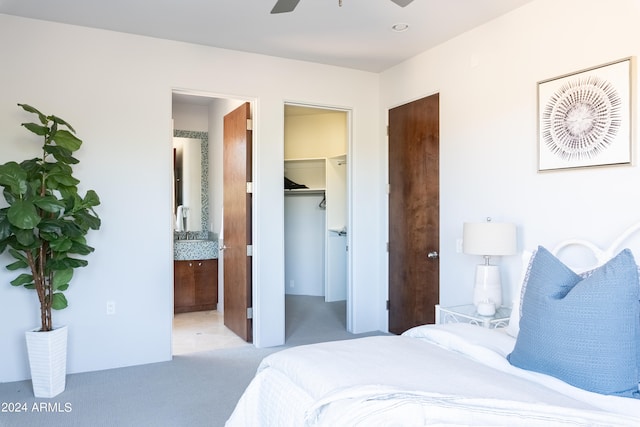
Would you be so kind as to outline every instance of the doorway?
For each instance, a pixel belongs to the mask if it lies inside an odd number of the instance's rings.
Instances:
[[[339,308],[342,328],[346,331],[347,299],[349,282],[348,269],[348,155],[350,132],[349,111],[323,107],[298,104],[285,104],[284,159],[284,203],[285,261],[286,335],[296,328],[290,323],[305,321],[294,303],[304,297],[306,301],[314,301],[318,305],[333,305]]]
[[[174,304],[173,353],[178,354],[220,348],[249,345],[224,325],[224,262],[217,244],[222,235],[223,177],[223,116],[247,101],[188,91],[177,91],[172,92],[172,112],[174,135],[201,139],[200,172],[189,185],[198,184],[202,194],[197,204],[180,200],[189,216],[199,216],[199,221],[185,221],[189,226],[178,231],[176,227],[179,223],[176,217],[176,201],[172,207],[174,214],[174,227],[172,231],[174,239],[207,241],[205,250],[199,247],[197,259],[189,259],[195,262],[181,261],[182,252],[174,250]],[[190,280],[185,292],[180,292],[175,286],[175,277]],[[174,182],[173,195],[176,200],[176,186],[180,183]],[[190,207],[198,210],[199,215],[192,215]],[[189,263],[193,267],[193,273],[189,274]],[[207,298],[206,304],[200,304],[202,298]],[[216,246],[213,252],[209,252],[214,242]],[[198,241],[186,244],[200,245]],[[207,301],[215,295],[215,301]]]
[[[389,303],[389,332],[399,334],[414,326],[435,322],[435,306],[439,302],[439,96],[435,94],[389,110]]]

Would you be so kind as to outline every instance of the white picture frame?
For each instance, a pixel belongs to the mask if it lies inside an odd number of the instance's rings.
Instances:
[[[546,171],[601,166],[630,165],[632,161],[632,152],[633,124],[632,105],[634,57],[624,59],[561,76],[538,82],[538,172]]]

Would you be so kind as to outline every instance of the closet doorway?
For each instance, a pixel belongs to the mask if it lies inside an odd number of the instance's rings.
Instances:
[[[318,306],[332,305],[342,328],[346,329],[347,320],[349,279],[348,268],[348,153],[350,130],[350,115],[348,111],[300,104],[285,104],[284,128],[284,200],[285,294],[287,301],[287,335],[296,328],[290,322],[304,322],[304,314],[291,316],[296,301],[303,299],[315,301]]]

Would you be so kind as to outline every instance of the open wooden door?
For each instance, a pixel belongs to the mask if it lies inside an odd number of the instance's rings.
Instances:
[[[252,323],[250,311],[252,300],[251,247],[252,243],[251,216],[252,195],[248,188],[252,178],[251,134],[250,125],[250,104],[246,103],[224,117],[223,157],[223,183],[224,187],[223,214],[223,233],[224,249],[221,253],[224,261],[224,325],[246,341],[252,342]]]
[[[414,326],[435,322],[435,306],[439,301],[439,263],[438,259],[439,241],[439,94],[430,96],[389,110],[389,313],[389,331],[398,334]]]

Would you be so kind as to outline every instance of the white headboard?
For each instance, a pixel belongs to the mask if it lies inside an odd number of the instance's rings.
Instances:
[[[581,246],[587,248],[594,256],[596,260],[596,265],[589,266],[589,268],[595,268],[605,263],[625,247],[621,246],[635,233],[640,229],[640,222],[638,222],[629,227],[618,237],[613,242],[609,247],[603,249],[589,241],[581,239],[569,239],[561,242],[553,248],[552,253],[557,256],[564,249],[570,246]],[[640,251],[636,252],[640,255]]]

